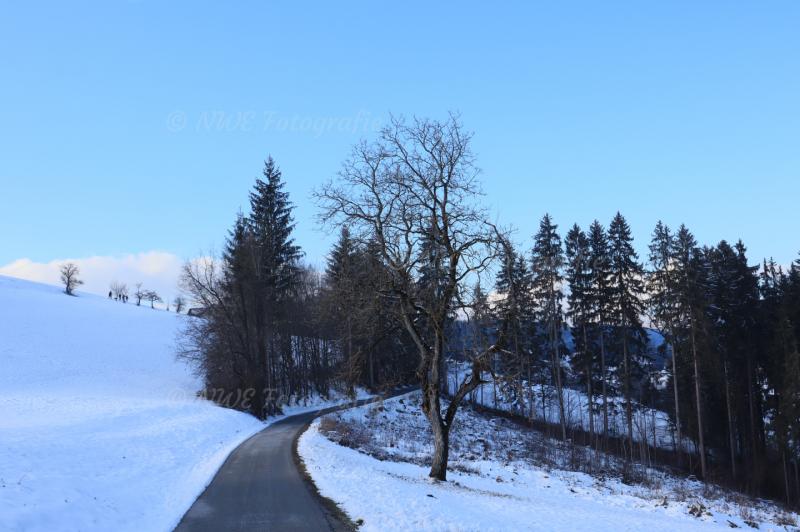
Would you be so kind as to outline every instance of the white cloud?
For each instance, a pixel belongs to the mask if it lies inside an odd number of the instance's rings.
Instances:
[[[144,287],[155,290],[166,300],[171,301],[179,292],[177,285],[183,260],[174,254],[158,251],[148,252],[118,256],[96,256],[84,258],[67,258],[53,260],[45,263],[35,262],[27,258],[19,259],[0,267],[0,274],[55,285],[60,285],[59,267],[66,262],[74,262],[80,269],[80,277],[84,282],[81,291],[104,295],[109,292],[109,284],[113,281],[124,282],[132,289],[136,282],[142,282]]]

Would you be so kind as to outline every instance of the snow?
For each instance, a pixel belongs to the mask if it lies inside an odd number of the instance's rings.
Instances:
[[[326,416],[316,421],[299,440],[299,452],[320,492],[335,501],[365,531],[390,530],[569,530],[599,532],[606,530],[692,531],[729,529],[733,526],[749,529],[745,519],[765,530],[785,530],[774,522],[779,518],[796,521],[797,515],[785,514],[775,507],[755,500],[745,504],[728,494],[718,493],[699,482],[682,480],[651,470],[649,485],[628,485],[612,474],[614,464],[607,461],[601,475],[566,470],[551,464],[569,459],[571,451],[558,452],[559,444],[529,429],[523,430],[507,420],[488,418],[467,409],[459,413],[451,437],[451,466],[447,482],[434,482],[427,477],[431,437],[416,394]],[[551,453],[550,466],[542,466],[541,453]]]
[[[553,424],[559,424],[560,420],[556,388],[549,385],[542,386],[533,384],[532,394],[527,392],[527,384],[523,383],[525,397],[521,398],[521,404],[513,404],[503,396],[499,382],[496,386],[491,383],[482,385],[468,396],[469,401],[497,410],[529,416],[532,412],[535,419],[544,420]],[[632,400],[633,410],[633,439],[637,442],[643,441],[656,447],[672,450],[675,446],[675,433],[670,417],[666,412],[641,405]],[[589,431],[590,427],[588,395],[584,391],[563,387],[565,417],[567,426]],[[627,434],[624,398],[619,396],[608,396],[609,420],[609,431],[612,436],[623,436]],[[448,386],[450,394],[454,393],[471,368],[464,362],[449,361]],[[594,432],[601,432],[603,426],[602,397],[594,397]],[[682,449],[687,452],[693,452],[695,448],[692,440],[684,436]],[[486,374],[484,378],[487,382],[492,380],[490,375]],[[541,400],[543,387],[545,400]]]
[[[266,425],[248,414],[221,408],[195,396],[201,385],[192,370],[175,357],[175,337],[182,321],[193,318],[82,293],[77,298],[64,295],[60,288],[0,276],[0,530],[31,531],[87,530],[148,531],[171,530],[210,481],[232,449]],[[333,403],[319,400],[286,408],[286,415],[313,410]]]

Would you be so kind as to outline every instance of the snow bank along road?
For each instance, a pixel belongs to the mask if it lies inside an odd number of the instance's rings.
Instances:
[[[482,415],[465,405],[460,410],[450,437],[450,469],[447,482],[430,481],[427,464],[431,449],[430,425],[419,407],[420,392],[408,396],[383,402],[379,405],[350,409],[328,416],[328,424],[316,420],[298,441],[298,452],[321,494],[335,501],[348,516],[360,523],[359,532],[416,531],[447,532],[532,531],[555,532],[687,532],[748,530],[796,532],[800,517],[766,501],[752,500],[694,481],[651,470],[649,483],[624,483],[621,478],[622,462],[609,456],[608,469],[593,475],[569,470],[575,457],[573,449],[505,419]],[[591,458],[590,453],[577,456],[578,460]],[[536,452],[548,445],[547,454]],[[333,439],[355,448],[345,447]]]
[[[315,417],[346,407],[334,407],[289,417],[272,425],[248,439],[232,452],[208,487],[184,516],[176,530],[180,532],[194,531],[295,531],[347,530],[348,526],[342,522],[324,506],[319,496],[313,492],[309,483],[297,469],[294,454],[294,442]],[[364,399],[352,404],[363,405],[376,399]],[[407,389],[392,395],[408,393]]]

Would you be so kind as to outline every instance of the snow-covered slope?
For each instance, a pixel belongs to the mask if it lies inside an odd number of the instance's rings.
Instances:
[[[516,402],[512,402],[503,396],[502,389],[498,383],[492,382],[491,375],[485,374],[483,378],[489,383],[480,386],[466,397],[468,401],[497,410],[513,413],[555,424],[561,423],[555,386],[533,384],[530,388],[524,381],[523,386],[524,393]],[[669,416],[666,412],[646,407],[633,400],[633,440],[639,442],[644,441],[649,445],[666,449],[674,449],[677,445],[675,432]],[[570,388],[563,388],[566,426],[590,431],[589,407],[590,402],[586,393]],[[627,430],[624,396],[609,396],[609,431],[612,436],[625,436]],[[472,368],[466,363],[450,361],[448,369],[447,391],[453,395]],[[598,431],[602,430],[602,405],[600,397],[595,397],[593,403],[594,421],[594,429]],[[693,452],[695,448],[693,440],[683,436],[682,451]]]
[[[797,530],[798,516],[764,501],[751,500],[697,481],[681,479],[660,471],[648,470],[639,482],[632,476],[623,483],[623,462],[582,447],[571,447],[503,419],[483,416],[465,407],[460,410],[450,437],[450,469],[447,482],[432,482],[427,476],[432,446],[430,431],[415,394],[329,415],[315,422],[299,441],[298,451],[321,493],[337,502],[354,521],[361,523],[361,531],[416,530],[447,531],[491,531],[523,530],[600,532],[611,531],[690,531],[742,529]]]
[[[194,397],[201,384],[188,367],[174,357],[175,336],[183,316],[85,294],[69,298],[58,288],[0,276],[0,530],[170,530],[207,484],[231,449],[265,425],[249,415],[220,408]]]

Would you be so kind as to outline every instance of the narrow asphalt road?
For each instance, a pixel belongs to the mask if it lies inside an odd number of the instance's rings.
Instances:
[[[217,532],[240,531],[302,531],[347,530],[347,526],[325,507],[319,497],[299,472],[295,463],[293,447],[294,441],[309,422],[319,415],[356,405],[351,403],[343,407],[335,407],[289,417],[274,424],[251,437],[234,450],[224,463],[210,484],[183,517],[175,531],[181,532],[210,531]],[[374,399],[357,401],[360,406]]]

